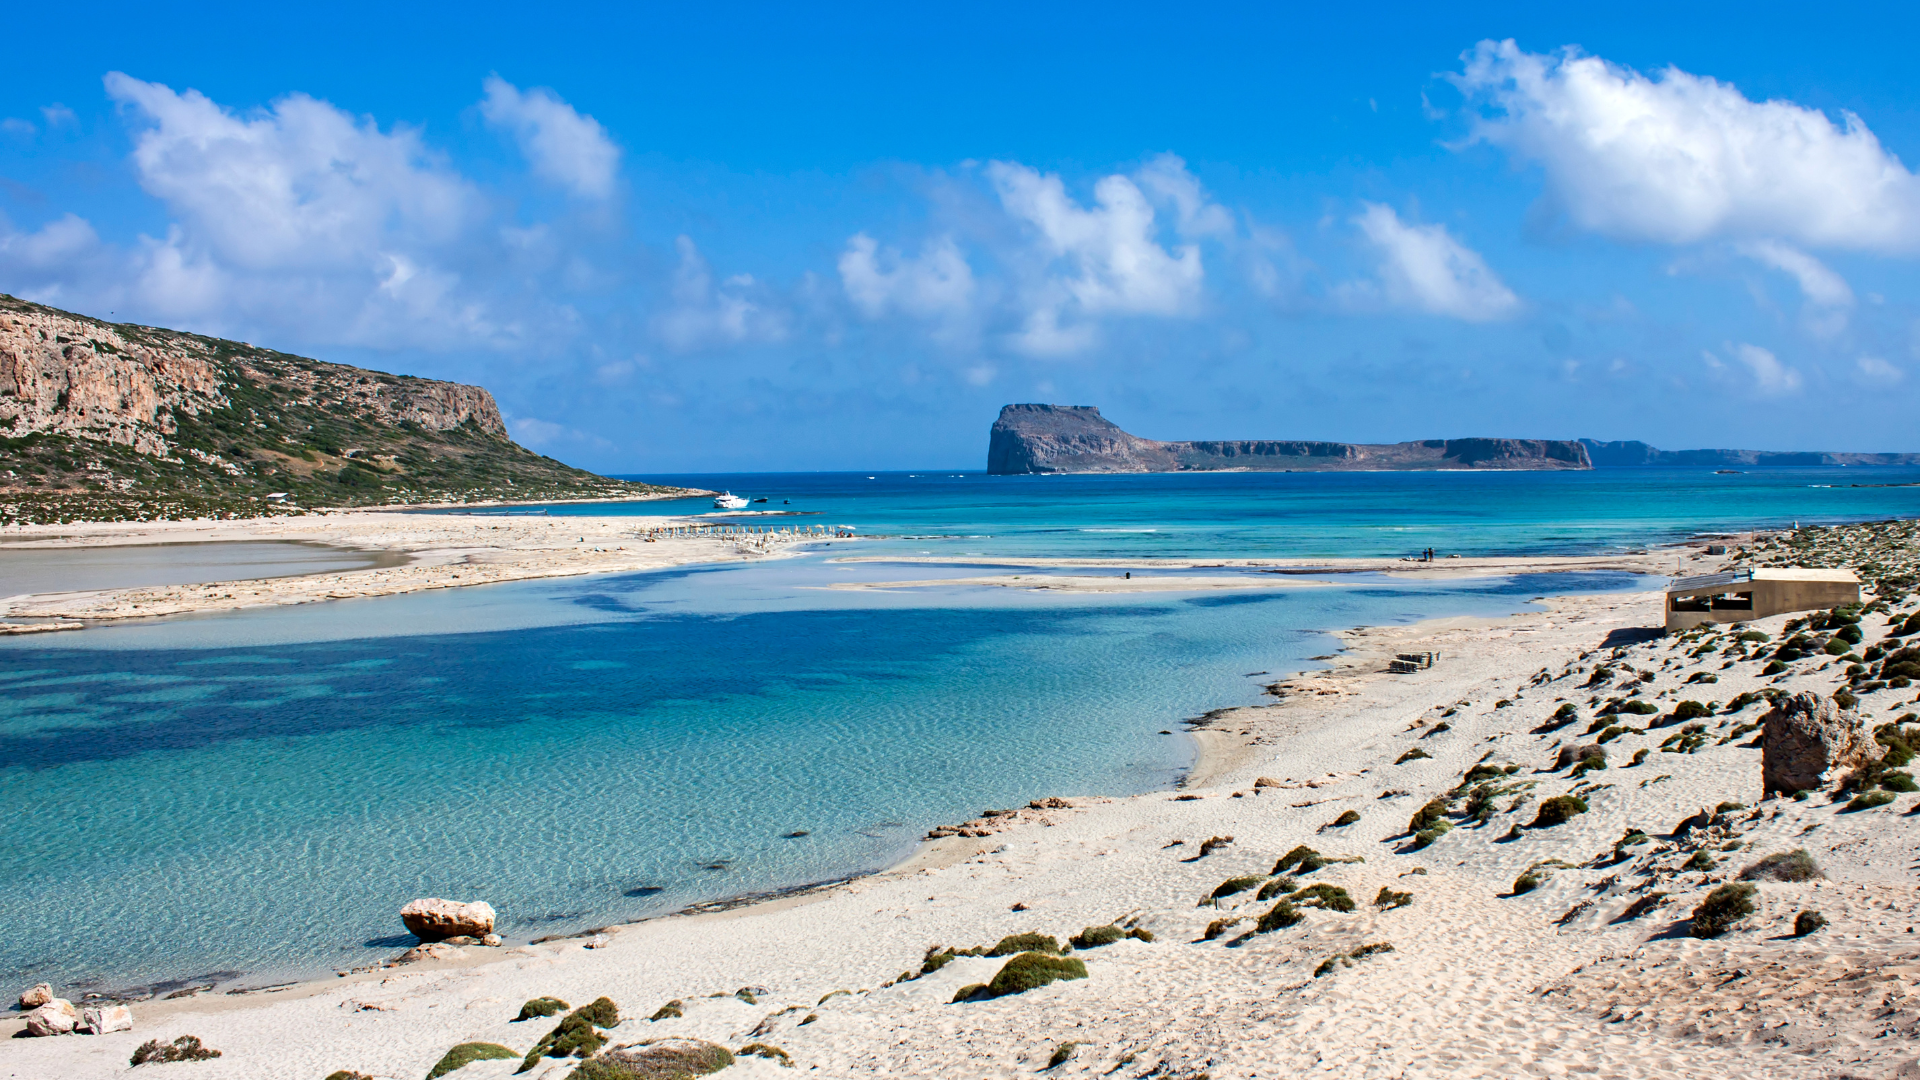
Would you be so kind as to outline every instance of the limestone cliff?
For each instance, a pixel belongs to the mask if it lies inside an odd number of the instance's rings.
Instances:
[[[481,387],[382,373],[300,357],[241,343],[151,327],[109,323],[0,295],[0,521],[259,513],[278,505],[355,505],[507,499],[524,500],[645,495],[665,489],[600,477],[528,451],[511,440],[491,394]]]
[[[1492,469],[1560,470],[1592,468],[1585,447],[1576,441],[1485,438],[1430,440],[1392,444],[1356,444],[1305,440],[1155,441],[1131,435],[1101,416],[1097,406],[1005,405],[991,430],[987,470],[992,475],[1083,472],[1274,471]]]

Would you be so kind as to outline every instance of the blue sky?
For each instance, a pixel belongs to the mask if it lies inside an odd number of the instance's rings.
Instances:
[[[1017,400],[1097,405],[1132,432],[1158,438],[1295,437],[1371,441],[1474,435],[1640,438],[1668,448],[1920,450],[1912,419],[1920,375],[1920,108],[1910,70],[1915,18],[1894,6],[1614,5],[1588,15],[1523,6],[1054,5],[633,5],[555,13],[518,6],[331,6],[314,13],[214,4],[183,14],[130,5],[10,12],[10,61],[0,73],[0,291],[92,314],[213,333],[332,360],[489,386],[519,439],[572,463],[613,472],[980,466],[997,407]]]

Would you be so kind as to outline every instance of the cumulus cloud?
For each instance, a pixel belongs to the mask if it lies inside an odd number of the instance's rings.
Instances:
[[[21,294],[86,310],[116,310],[139,318],[228,335],[273,334],[310,344],[521,348],[535,334],[556,335],[573,324],[567,307],[544,298],[542,277],[556,261],[518,241],[493,202],[428,146],[419,131],[399,126],[384,130],[374,121],[297,92],[251,112],[228,109],[192,89],[180,90],[113,72],[104,86],[132,130],[131,169],[140,186],[163,205],[169,221],[164,233],[105,243],[86,221],[72,215],[24,232],[0,222],[0,270]]]
[[[854,308],[870,320],[896,315],[940,322],[934,339],[974,338],[978,333],[1007,331],[1005,340],[1016,352],[1053,357],[1086,350],[1097,342],[1105,319],[1137,317],[1185,318],[1200,313],[1205,276],[1200,241],[1236,243],[1235,219],[1212,199],[1178,156],[1164,153],[1131,174],[1105,175],[1094,184],[1090,205],[1071,197],[1062,178],[1015,162],[989,162],[982,171],[992,209],[963,216],[957,224],[976,256],[971,262],[950,231],[931,238],[911,257],[861,231],[848,240],[837,263],[843,290]],[[959,204],[983,193],[970,189],[948,194]]]
[[[1094,187],[1095,208],[1084,208],[1067,195],[1062,179],[1016,163],[992,162],[986,172],[1007,212],[1037,232],[1042,252],[1071,266],[1072,276],[1054,278],[1071,302],[1083,312],[1171,315],[1189,310],[1198,298],[1203,272],[1198,245],[1187,244],[1170,251],[1156,243],[1154,210],[1138,186],[1126,176],[1112,175],[1099,180]]]
[[[1520,309],[1521,302],[1478,253],[1463,245],[1440,224],[1405,224],[1391,207],[1367,202],[1364,211],[1352,220],[1380,257],[1378,286],[1350,287],[1345,292],[1350,301],[1360,301],[1377,292],[1394,305],[1473,322],[1485,322],[1508,318]]]
[[[869,318],[878,318],[893,310],[920,317],[932,317],[962,312],[970,306],[976,289],[972,269],[951,237],[941,237],[926,244],[919,257],[907,258],[894,248],[883,248],[863,231],[850,239],[837,264],[848,298]]]
[[[1803,384],[1799,372],[1781,363],[1774,353],[1762,347],[1744,343],[1729,344],[1729,350],[1736,361],[1745,366],[1753,389],[1765,396],[1780,396],[1797,392]],[[1711,351],[1703,351],[1702,357],[1707,366],[1723,376],[1737,369],[1732,369]]]
[[[1176,229],[1183,238],[1231,239],[1236,234],[1232,215],[1223,207],[1212,201],[1181,157],[1168,153],[1156,157],[1135,174],[1139,184],[1151,197],[1174,207]]]
[[[193,89],[183,93],[116,72],[105,77],[107,93],[141,124],[132,158],[141,185],[179,215],[195,241],[235,267],[253,269],[305,266],[376,265],[396,240],[441,242],[455,237],[475,209],[471,186],[428,152],[416,131],[400,128],[383,133],[371,119],[357,119],[327,103],[302,94],[291,94],[249,118],[238,117]]]
[[[479,108],[487,123],[511,133],[534,171],[539,176],[582,197],[604,198],[612,193],[620,154],[602,126],[593,117],[581,114],[548,88],[537,88],[524,92],[495,74],[484,81],[485,97]]]
[[[750,275],[735,275],[716,285],[709,265],[690,238],[683,235],[675,240],[681,261],[674,274],[671,291],[673,306],[655,320],[655,331],[672,349],[689,351],[754,341],[777,341],[785,336],[784,319],[751,298],[756,283]]]
[[[1625,239],[1679,244],[1715,238],[1783,238],[1808,246],[1903,252],[1920,251],[1920,180],[1883,147],[1858,116],[1843,112],[1838,125],[1820,111],[1786,101],[1753,102],[1732,85],[1670,67],[1652,77],[1569,48],[1547,55],[1523,52],[1511,41],[1483,41],[1464,56],[1464,70],[1452,78],[1476,111],[1473,139],[1502,147],[1518,160],[1541,166],[1554,200],[1582,228]]]

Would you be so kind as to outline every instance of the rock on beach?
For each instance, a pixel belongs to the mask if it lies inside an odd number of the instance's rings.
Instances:
[[[466,903],[436,898],[415,899],[403,907],[400,914],[407,929],[421,939],[428,942],[459,936],[481,938],[493,932],[496,914],[489,904],[482,902]]]
[[[96,1035],[132,1030],[134,1025],[131,1009],[123,1005],[111,1006],[89,1007],[82,1010],[77,1029]]]
[[[30,1011],[46,1004],[54,999],[52,988],[49,983],[40,983],[21,993],[18,1000],[19,1006],[22,1010]]]
[[[1840,708],[1834,700],[1807,691],[1784,697],[1763,717],[1763,781],[1766,792],[1791,793],[1823,787],[1836,772],[1864,765],[1877,756],[1875,743],[1857,712]]]
[[[31,1011],[26,1015],[26,1032],[34,1037],[67,1034],[75,1029],[78,1018],[72,1004],[64,999],[55,998]]]

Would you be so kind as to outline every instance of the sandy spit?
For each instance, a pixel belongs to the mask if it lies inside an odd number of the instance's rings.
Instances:
[[[698,518],[433,515],[370,511],[341,512],[235,521],[104,523],[11,527],[0,531],[0,551],[235,541],[296,541],[403,555],[404,565],[269,579],[0,597],[0,617],[99,621],[374,596],[529,579],[660,569],[679,565],[761,559],[779,554],[796,542],[776,534],[758,534],[752,541],[703,536],[647,538],[648,530],[675,524],[701,523]]]
[[[1834,691],[1844,664],[1821,657],[1766,678],[1759,650],[1731,638],[1648,639],[1660,598],[1645,593],[1557,598],[1516,617],[1353,630],[1332,668],[1276,684],[1277,704],[1213,715],[1202,732],[1214,752],[1183,789],[1126,799],[1044,800],[1017,813],[976,818],[891,872],[766,904],[616,927],[603,936],[494,950],[259,993],[136,1003],[133,1033],[0,1042],[0,1077],[83,1078],[120,1075],[139,1041],[194,1033],[225,1056],[163,1070],[200,1078],[318,1079],[339,1068],[380,1077],[420,1077],[454,1044],[479,1039],[526,1051],[553,1023],[511,1021],[523,1000],[552,994],[578,1005],[605,994],[620,1005],[616,1044],[676,1036],[781,1046],[801,1071],[830,1076],[1010,1077],[1040,1074],[1064,1043],[1077,1044],[1049,1076],[1198,1077],[1887,1077],[1917,1055],[1920,894],[1907,868],[1920,835],[1914,795],[1856,813],[1831,797],[1761,800],[1757,705],[1705,719],[1692,753],[1674,747],[1684,728],[1648,714],[1605,718],[1632,729],[1607,743],[1609,767],[1580,777],[1553,768],[1558,747],[1589,730],[1598,702],[1631,696],[1668,712],[1682,698],[1725,704],[1743,690]],[[987,1002],[950,1004],[960,986],[986,981],[1003,961],[969,956],[914,979],[930,946],[979,946],[1027,930],[1064,936],[1112,922],[1155,935],[1080,952],[1090,976]],[[1357,903],[1351,913],[1306,906],[1297,926],[1249,934],[1269,906],[1251,890],[1206,900],[1226,878],[1267,875],[1277,856],[1303,843],[1336,860],[1298,880],[1340,886]],[[1823,881],[1759,884],[1754,916],[1710,942],[1687,936],[1690,913],[1708,891],[1768,853],[1804,847],[1826,872]],[[1480,762],[1504,768],[1486,820],[1469,822],[1454,804],[1453,830],[1415,851],[1408,818]],[[1528,828],[1545,798],[1578,791],[1591,809],[1559,827]],[[1911,710],[1910,692],[1885,690],[1861,699],[1874,724]],[[1438,651],[1436,666],[1407,676],[1381,673],[1384,655]],[[506,1078],[517,1061],[469,1064],[459,1080]],[[1829,921],[1816,935],[1791,937],[1793,915],[1814,908]],[[1580,710],[1577,725],[1534,735],[1561,703]],[[1705,831],[1675,835],[1683,818],[1728,804]],[[723,1076],[796,1075],[756,1057]],[[548,1060],[523,1076],[560,1080],[574,1064]],[[1375,906],[1380,890],[1409,893],[1406,906]],[[1543,883],[1515,896],[1514,880],[1533,868]],[[1886,632],[1878,614],[1861,623],[1870,645]],[[1755,624],[1778,642],[1785,616]],[[646,1019],[674,999],[682,1017]]]

